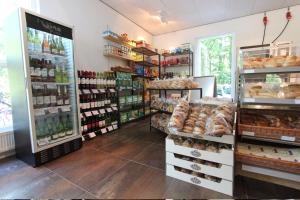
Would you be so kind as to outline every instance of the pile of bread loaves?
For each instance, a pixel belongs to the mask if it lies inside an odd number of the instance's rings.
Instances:
[[[293,99],[300,98],[300,84],[296,83],[282,84],[283,85],[275,84],[260,83],[254,84],[250,83],[245,85],[245,97],[256,98],[278,98]]]
[[[219,105],[194,104],[190,104],[184,100],[180,100],[178,105],[175,108],[172,116],[169,123],[169,127],[179,132],[189,133],[197,135],[202,135],[221,136],[225,134],[232,134],[234,120],[235,106],[231,103],[223,103]]]
[[[149,87],[149,88],[158,89],[191,89],[196,88],[199,86],[197,82],[195,82],[189,78],[172,78],[174,79],[159,80],[155,80],[150,82]]]
[[[260,57],[252,57],[244,58],[243,61],[243,65],[244,69],[251,69],[264,68],[281,67],[300,66],[300,56],[275,56],[273,57],[268,58]]]

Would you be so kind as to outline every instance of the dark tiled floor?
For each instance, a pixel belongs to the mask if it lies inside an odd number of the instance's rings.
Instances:
[[[164,134],[157,132],[149,133],[149,120],[129,124],[123,127],[115,133],[98,137],[93,140],[86,142],[82,149],[38,168],[33,168],[18,160],[11,158],[0,161],[0,198],[114,198],[125,198],[129,199],[136,198],[172,198],[176,199],[189,198],[218,199],[231,197],[203,188],[199,187],[165,176],[165,167]],[[295,190],[264,182],[242,177],[236,177],[235,184],[235,198],[300,198],[300,191]]]

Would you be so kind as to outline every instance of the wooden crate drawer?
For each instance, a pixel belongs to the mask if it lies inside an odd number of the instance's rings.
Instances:
[[[190,174],[184,173],[175,169],[173,165],[171,165],[167,164],[166,172],[167,176],[169,176],[186,182],[203,187],[219,192],[232,196],[233,192],[233,182],[231,181],[225,180],[223,179],[219,182],[212,181],[207,179],[194,176]]]
[[[166,152],[170,152],[191,157],[198,158],[200,159],[214,162],[224,164],[231,166],[233,166],[234,162],[234,152],[231,148],[229,151],[228,149],[223,149],[218,152],[212,152],[204,150],[200,150],[188,147],[180,146],[181,145],[176,145],[173,140],[168,137],[170,137],[169,135],[166,139]]]
[[[166,163],[172,165],[180,167],[194,171],[213,176],[217,177],[231,181],[233,180],[233,167],[228,165],[220,164],[222,166],[218,167],[215,167],[203,164],[199,164],[191,161],[189,161],[175,157],[174,153],[166,152]]]

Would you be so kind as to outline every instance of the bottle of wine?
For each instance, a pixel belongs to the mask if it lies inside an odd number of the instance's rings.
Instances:
[[[42,45],[42,52],[45,53],[50,53],[50,48],[47,36],[46,37],[46,33],[44,33]]]
[[[41,53],[42,51],[42,42],[39,36],[39,34],[37,30],[35,30],[34,45],[34,51],[38,53]]]

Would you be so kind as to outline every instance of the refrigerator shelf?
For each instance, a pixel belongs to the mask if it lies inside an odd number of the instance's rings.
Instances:
[[[291,73],[300,72],[300,66],[297,66],[293,67],[282,67],[266,68],[250,69],[242,69],[240,70],[240,74],[259,74],[259,73],[263,74],[280,73]]]
[[[69,85],[73,84],[69,82],[65,83],[50,82],[42,82],[32,81],[31,83],[35,85],[42,85],[40,84],[45,85],[59,85],[66,86],[64,85]]]
[[[32,51],[28,51],[29,55],[29,56],[39,58],[49,58],[56,59],[54,58],[66,60],[69,59],[65,56],[67,55],[58,55],[49,53],[37,52]]]
[[[296,105],[300,104],[300,99],[284,99],[276,98],[278,99],[274,98],[242,98],[241,101],[243,103],[249,103],[256,104],[254,103],[270,104],[274,104],[291,105]]]
[[[71,107],[70,105],[67,105],[63,106],[58,106],[43,108],[38,108],[34,109],[34,115],[37,116],[42,116],[48,114],[46,113],[52,114],[59,113],[59,109],[62,112],[69,112],[71,111]]]

